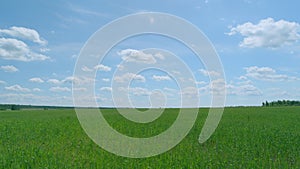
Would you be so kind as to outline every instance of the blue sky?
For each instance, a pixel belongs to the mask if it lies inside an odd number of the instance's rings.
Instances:
[[[226,78],[225,82],[227,93],[226,106],[243,105],[261,105],[261,101],[283,99],[300,100],[300,42],[300,21],[298,9],[300,5],[299,1],[240,0],[221,1],[223,0],[157,1],[66,1],[61,0],[45,1],[20,1],[12,0],[3,2],[0,7],[0,103],[30,104],[37,105],[73,105],[72,98],[72,82],[78,81],[73,75],[75,65],[82,47],[95,31],[114,20],[126,15],[142,12],[163,12],[178,16],[195,25],[204,33],[214,46],[222,62]],[[113,106],[112,92],[118,90],[111,87],[125,79],[134,79],[126,89],[133,104],[139,107],[145,107],[153,105],[161,106],[161,102],[168,101],[165,106],[176,107],[180,105],[180,95],[184,93],[191,94],[200,93],[200,106],[210,106],[212,85],[219,80],[210,81],[209,76],[217,76],[218,72],[209,72],[190,50],[181,43],[173,39],[157,35],[144,35],[129,38],[121,42],[111,49],[102,62],[93,67],[87,67],[81,68],[86,72],[97,70],[95,90],[97,102],[101,106]],[[144,61],[151,64],[153,60],[161,60],[171,53],[157,52],[144,50],[150,48],[157,48],[166,50],[178,56],[191,70],[196,79],[196,88],[191,88],[186,91],[180,91],[175,79],[170,73],[153,69],[135,74],[128,72],[121,74],[115,74],[115,71],[121,69],[119,65],[123,61],[134,67]],[[85,88],[75,89],[84,93]],[[177,67],[178,73],[182,72],[181,68]],[[169,60],[165,64],[173,62]]]

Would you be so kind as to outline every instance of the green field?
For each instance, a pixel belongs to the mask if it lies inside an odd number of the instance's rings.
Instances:
[[[200,109],[197,121],[187,137],[179,144],[169,151],[160,155],[153,157],[141,159],[133,159],[117,156],[103,150],[90,140],[84,132],[79,123],[74,110],[32,110],[10,111],[0,111],[0,168],[8,169],[11,168],[132,168],[244,168],[300,168],[300,107],[242,107],[240,108],[226,108],[224,112],[223,117],[216,131],[210,139],[203,144],[199,144],[197,140],[205,119],[207,115],[208,109]],[[177,109],[167,109],[161,117],[152,123],[146,124],[138,124],[125,120],[113,109],[105,109],[103,113],[107,120],[114,128],[120,132],[130,136],[141,137],[149,137],[155,135],[168,128],[176,118],[178,111]]]

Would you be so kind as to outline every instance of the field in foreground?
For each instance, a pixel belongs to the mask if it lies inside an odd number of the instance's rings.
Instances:
[[[102,149],[92,142],[84,132],[77,119],[75,111],[71,110],[34,110],[12,111],[0,111],[0,168],[116,168],[234,168],[300,168],[300,107],[244,107],[242,108],[226,108],[221,121],[216,131],[210,139],[203,144],[199,144],[197,140],[205,119],[207,115],[208,109],[200,109],[197,121],[187,137],[179,144],[171,150],[163,154],[153,157],[142,159],[133,159],[116,156]],[[155,135],[168,128],[176,118],[178,110],[174,109],[167,109],[159,119],[149,124],[136,124],[123,119],[114,109],[106,109],[103,113],[111,125],[118,131],[130,136],[143,137],[147,137]]]

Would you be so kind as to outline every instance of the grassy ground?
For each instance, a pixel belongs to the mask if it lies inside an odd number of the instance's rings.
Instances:
[[[73,110],[44,110],[0,111],[0,168],[116,168],[234,168],[299,168],[300,164],[300,107],[285,107],[267,108],[243,107],[241,108],[226,108],[222,119],[215,133],[208,141],[203,144],[199,144],[197,140],[205,119],[207,115],[208,109],[201,109],[196,123],[187,137],[173,149],[163,154],[153,157],[142,159],[133,159],[116,156],[100,148],[90,140],[84,132],[79,123]],[[107,109],[104,114],[109,123],[118,131],[131,136],[142,137],[147,137],[155,135],[169,127],[176,118],[178,111],[175,109],[169,109],[157,120],[149,124],[145,124],[141,125],[124,120],[115,110]]]

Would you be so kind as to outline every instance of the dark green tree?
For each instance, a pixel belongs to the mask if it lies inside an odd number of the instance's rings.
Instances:
[[[11,110],[20,110],[20,106],[18,105],[11,105]]]
[[[267,108],[269,106],[269,102],[267,100],[265,104],[266,106]]]

